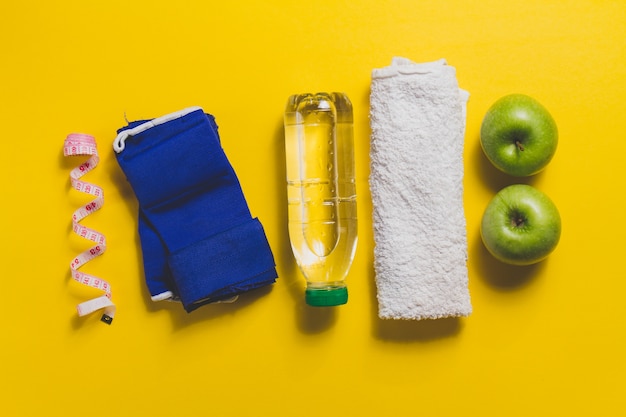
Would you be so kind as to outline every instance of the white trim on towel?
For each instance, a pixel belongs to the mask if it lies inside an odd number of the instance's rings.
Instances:
[[[125,130],[119,133],[113,143],[114,152],[119,153],[125,149],[125,141],[130,136],[138,134],[158,125],[180,118],[190,113],[198,110],[202,110],[202,108],[198,106],[192,106],[179,111],[168,114],[143,123],[131,129]]]
[[[151,296],[151,300],[155,302],[160,301],[166,300],[170,300],[173,298],[173,294],[172,291],[165,291],[165,292],[155,295]]]

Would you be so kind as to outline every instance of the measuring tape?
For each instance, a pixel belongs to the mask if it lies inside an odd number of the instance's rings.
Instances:
[[[80,317],[86,315],[104,308],[101,320],[107,324],[111,324],[115,313],[115,306],[111,300],[111,288],[108,282],[95,276],[79,271],[80,267],[96,257],[102,255],[106,249],[106,240],[104,235],[95,230],[80,224],[81,220],[102,207],[104,200],[102,187],[80,180],[81,177],[96,167],[99,161],[95,137],[85,134],[74,133],[67,136],[64,143],[64,156],[90,155],[90,159],[70,171],[71,186],[78,191],[94,196],[94,200],[79,208],[73,213],[72,220],[74,233],[97,244],[83,252],[71,260],[70,266],[72,278],[76,281],[87,286],[98,289],[105,293],[101,296],[77,305],[77,310]]]

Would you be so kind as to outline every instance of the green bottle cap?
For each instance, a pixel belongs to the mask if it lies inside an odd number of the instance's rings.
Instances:
[[[347,287],[338,287],[334,288],[307,288],[305,292],[305,299],[307,304],[311,306],[321,307],[342,305],[347,303],[348,299],[348,294]]]

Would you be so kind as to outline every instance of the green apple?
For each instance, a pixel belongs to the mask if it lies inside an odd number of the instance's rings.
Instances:
[[[512,94],[503,97],[496,101],[488,110],[482,122],[480,134],[480,140],[483,151],[492,164],[500,170],[510,175],[519,177],[534,175],[543,169],[551,160],[555,154],[558,142],[558,131],[557,126],[553,118],[546,108],[533,98],[522,94]]]
[[[493,256],[503,262],[515,265],[528,265],[536,263],[546,258],[556,247],[559,241],[561,233],[561,219],[558,209],[548,196],[534,187],[526,184],[516,184],[505,187],[496,194],[486,208],[482,218],[481,227],[481,235],[484,245]]]

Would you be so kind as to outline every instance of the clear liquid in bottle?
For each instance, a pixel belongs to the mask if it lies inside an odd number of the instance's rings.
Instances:
[[[307,282],[307,287],[305,296],[307,304],[315,306],[332,306],[347,303],[347,288],[345,280],[353,260],[357,243],[357,222],[352,104],[344,93],[295,94],[289,98],[284,117],[287,177],[289,237],[296,261]]]

